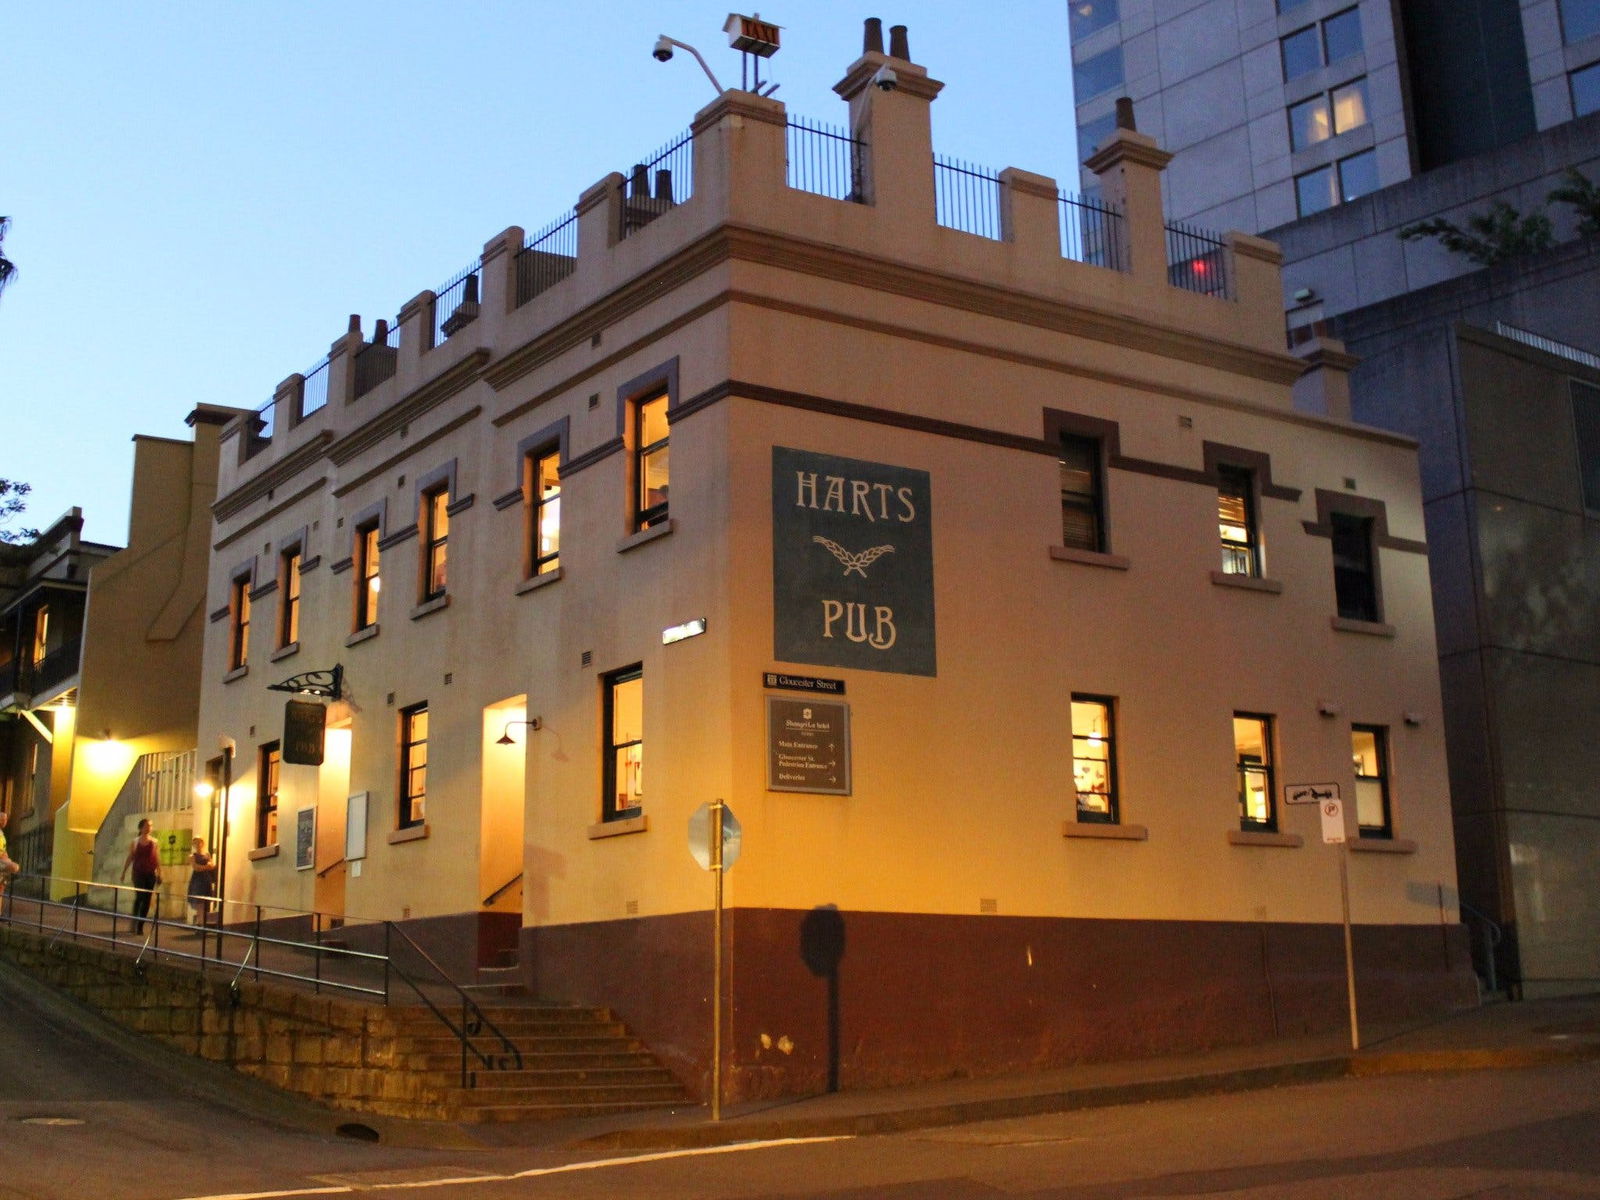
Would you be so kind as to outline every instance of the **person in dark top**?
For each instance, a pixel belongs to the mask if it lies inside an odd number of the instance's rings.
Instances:
[[[133,906],[133,933],[142,933],[144,920],[148,915],[155,888],[161,881],[158,846],[151,833],[151,821],[143,817],[138,824],[136,837],[131,845],[122,870],[122,877],[126,878],[131,867],[135,892]]]

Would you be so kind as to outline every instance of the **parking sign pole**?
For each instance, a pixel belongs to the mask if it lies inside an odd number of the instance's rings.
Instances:
[[[711,804],[709,830],[711,854],[711,870],[714,880],[713,956],[712,1049],[711,1114],[713,1122],[721,1120],[721,1071],[723,948],[723,816],[724,802],[719,798]]]
[[[1350,1028],[1351,1048],[1356,1051],[1360,1049],[1354,968],[1348,875],[1348,841],[1341,841],[1339,845],[1339,858],[1344,948]]]

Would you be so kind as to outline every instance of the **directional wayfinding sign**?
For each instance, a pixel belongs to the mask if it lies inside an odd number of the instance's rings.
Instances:
[[[768,696],[768,790],[786,792],[807,792],[846,795],[851,794],[849,706],[842,702]]]
[[[701,804],[690,817],[688,823],[688,841],[690,853],[701,868],[710,871],[714,866],[714,849],[712,843],[712,804]],[[742,827],[729,806],[721,804],[721,864],[724,871],[732,868],[741,852]]]

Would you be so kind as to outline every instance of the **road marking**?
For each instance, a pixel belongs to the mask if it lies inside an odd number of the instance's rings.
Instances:
[[[182,1200],[280,1200],[308,1196],[347,1195],[370,1190],[411,1190],[480,1183],[501,1182],[686,1158],[849,1140],[848,1135],[836,1136],[774,1139],[668,1151],[571,1163],[552,1167],[534,1168],[511,1174],[488,1173],[444,1179],[432,1179],[361,1186],[347,1185],[191,1196]]]

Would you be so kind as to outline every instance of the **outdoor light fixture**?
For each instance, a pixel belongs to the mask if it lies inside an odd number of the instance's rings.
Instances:
[[[542,728],[541,718],[535,717],[527,720],[516,720],[508,721],[502,734],[496,741],[496,745],[514,745],[515,741],[510,734],[510,730],[513,726],[524,725],[534,732]]]
[[[662,645],[668,645],[706,633],[707,623],[705,618],[698,618],[663,630],[662,635]]]

